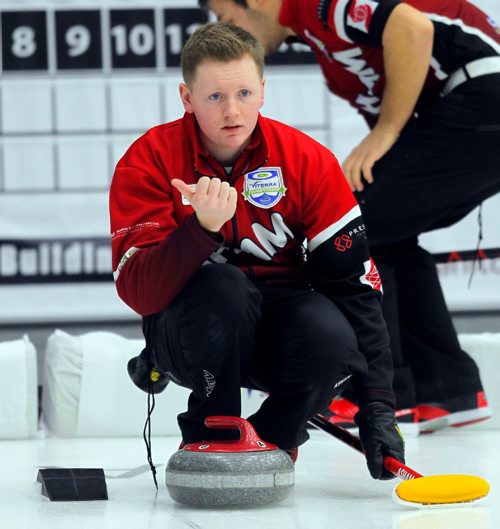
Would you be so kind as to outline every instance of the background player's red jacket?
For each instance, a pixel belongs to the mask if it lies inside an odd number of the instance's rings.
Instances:
[[[310,45],[321,67],[328,86],[332,92],[347,100],[363,115],[370,126],[374,125],[379,115],[381,99],[385,84],[385,77],[383,61],[382,34],[388,18],[395,7],[401,2],[396,0],[283,0],[280,16],[280,24],[293,29],[299,39]],[[475,6],[464,0],[405,0],[408,4],[423,12],[434,24],[434,43],[428,76],[416,108],[419,112],[436,99],[450,74],[466,64],[481,58],[500,55],[500,26]]]
[[[114,275],[119,296],[142,316],[158,312],[166,307],[202,265],[232,264],[238,266],[253,280],[308,284],[329,297],[343,312],[355,330],[361,351],[366,357],[370,367],[366,387],[372,392],[383,391],[382,400],[391,400],[391,362],[386,331],[380,307],[380,280],[369,254],[360,210],[335,158],[329,150],[299,131],[280,123],[260,116],[249,146],[240,157],[228,177],[221,164],[208,153],[199,140],[195,118],[187,113],[182,119],[153,128],[133,144],[117,165],[110,191],[111,230]],[[238,193],[237,209],[233,219],[224,225],[217,237],[201,228],[192,208],[170,182],[176,177],[193,186],[204,175],[229,181]]]

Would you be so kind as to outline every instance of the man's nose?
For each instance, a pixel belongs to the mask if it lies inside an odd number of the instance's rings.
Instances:
[[[239,114],[239,110],[237,101],[233,98],[228,98],[227,97],[226,102],[224,109],[224,115],[227,116],[234,116]]]

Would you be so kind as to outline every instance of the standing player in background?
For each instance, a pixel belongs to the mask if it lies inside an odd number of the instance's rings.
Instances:
[[[359,233],[348,252],[336,252],[334,240],[362,223],[359,207],[332,152],[301,132],[258,114],[264,98],[264,50],[250,34],[240,28],[225,24],[209,24],[196,30],[183,48],[181,64],[184,81],[179,90],[186,113],[182,119],[155,127],[133,143],[116,167],[110,190],[113,266],[119,296],[142,316],[147,348],[129,363],[129,373],[138,387],[155,392],[164,388],[169,378],[192,390],[186,411],[177,417],[185,444],[229,435],[206,427],[203,420],[210,415],[241,416],[241,387],[257,388],[270,393],[258,411],[248,418],[261,438],[287,451],[295,460],[298,446],[307,440],[306,421],[323,409],[348,379],[353,378],[361,406],[356,418],[371,475],[379,480],[393,477],[383,466],[383,454],[404,460],[404,444],[395,420],[389,341],[380,305],[380,278],[370,258],[365,233]],[[159,373],[150,380],[153,365]]]
[[[394,383],[399,419],[419,423],[419,431],[431,431],[447,425],[461,425],[487,418],[491,415],[483,390],[476,364],[461,348],[445,302],[432,256],[418,245],[418,234],[452,225],[500,190],[500,28],[489,16],[464,0],[410,0],[406,2],[394,0],[200,0],[200,5],[213,11],[219,20],[231,22],[251,31],[271,54],[284,42],[298,40],[309,45],[315,54],[330,90],[345,99],[362,114],[371,130],[343,162],[343,170],[351,188],[356,191],[365,222],[369,244],[384,284],[384,314],[389,328],[395,373]],[[350,400],[342,399],[332,403],[333,421],[349,424],[358,407]]]

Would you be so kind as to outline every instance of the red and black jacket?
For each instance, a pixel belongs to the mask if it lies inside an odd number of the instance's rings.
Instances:
[[[393,9],[401,2],[397,0],[283,0],[279,23],[294,30],[299,39],[311,47],[322,69],[327,85],[332,92],[346,100],[363,115],[370,127],[374,127],[380,111],[380,105],[385,83],[382,41],[384,27]],[[500,26],[483,12],[465,0],[404,0],[410,5],[424,13],[434,25],[434,40],[431,63],[425,84],[416,107],[417,112],[423,110],[437,98],[449,75],[466,64],[481,58],[500,55]]]
[[[152,128],[131,146],[117,165],[110,191],[111,232],[114,276],[119,295],[130,307],[143,316],[163,310],[203,265],[232,264],[242,269],[251,279],[273,282],[299,282],[309,285],[328,296],[343,312],[355,330],[360,350],[368,360],[369,372],[363,386],[368,391],[366,398],[392,403],[392,367],[387,334],[380,307],[380,278],[370,258],[360,210],[335,158],[329,150],[299,131],[273,120],[260,116],[249,146],[238,159],[229,177],[220,163],[209,154],[200,142],[195,117],[187,113],[182,119]],[[216,238],[201,228],[191,207],[171,184],[172,178],[180,178],[189,185],[195,185],[201,176],[218,177],[229,182],[239,192],[235,216],[224,225]]]

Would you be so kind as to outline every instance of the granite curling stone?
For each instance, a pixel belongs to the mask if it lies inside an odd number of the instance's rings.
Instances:
[[[206,418],[205,424],[211,428],[239,429],[241,438],[237,441],[218,441],[187,444],[169,458],[166,470],[166,481],[167,489],[172,499],[182,504],[201,507],[260,506],[280,501],[288,496],[294,485],[294,465],[290,457],[275,445],[262,441],[257,435],[250,423],[239,417],[215,416]]]

